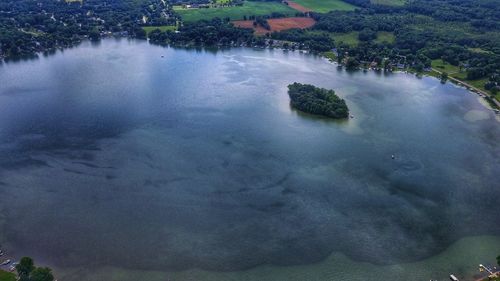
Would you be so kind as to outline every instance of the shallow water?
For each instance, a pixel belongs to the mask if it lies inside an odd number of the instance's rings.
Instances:
[[[323,263],[336,256],[358,265],[395,266],[416,262],[442,252],[460,238],[478,235],[500,235],[498,207],[500,159],[500,129],[493,113],[478,102],[477,98],[463,89],[428,78],[418,79],[409,74],[347,73],[322,59],[307,55],[266,50],[237,49],[215,52],[154,47],[139,41],[105,40],[99,45],[88,44],[34,61],[0,65],[0,244],[15,255],[29,255],[63,271],[97,272],[103,268],[142,271],[177,271],[182,270],[239,271],[262,266],[291,266]],[[348,104],[355,118],[343,121],[331,121],[302,114],[290,108],[285,86],[296,81],[334,89]],[[73,273],[64,280],[80,280]],[[491,246],[499,247],[495,237]]]

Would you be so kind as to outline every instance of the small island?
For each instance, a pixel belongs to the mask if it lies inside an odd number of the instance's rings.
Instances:
[[[290,97],[292,107],[304,112],[317,115],[320,115],[335,119],[346,118],[349,116],[349,110],[344,100],[337,96],[333,90],[315,87],[315,86],[307,84],[302,84],[295,82],[295,83],[288,85],[288,93]]]

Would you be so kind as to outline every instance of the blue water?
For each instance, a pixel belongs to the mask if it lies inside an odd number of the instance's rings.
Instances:
[[[435,255],[460,238],[475,235],[500,235],[498,204],[500,164],[500,125],[493,113],[481,104],[476,96],[450,84],[443,85],[433,78],[417,78],[411,74],[349,73],[320,58],[299,53],[238,48],[216,52],[155,47],[146,42],[108,39],[95,46],[88,43],[41,59],[0,64],[0,245],[17,256],[26,255],[60,268],[113,266],[145,270],[181,270],[195,268],[216,271],[236,271],[264,264],[295,265],[319,262],[335,251],[353,260],[385,265],[416,261]],[[346,100],[355,118],[342,121],[332,121],[300,113],[290,108],[285,86],[296,81],[333,89]]]

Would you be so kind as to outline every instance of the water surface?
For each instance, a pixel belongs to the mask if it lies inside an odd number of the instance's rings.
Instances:
[[[418,79],[408,74],[348,73],[320,58],[297,53],[266,50],[236,49],[214,52],[155,47],[141,41],[105,40],[99,45],[88,44],[34,61],[2,64],[0,70],[0,244],[17,255],[29,255],[68,274],[64,280],[81,280],[81,273],[117,269],[144,272],[167,272],[197,270],[216,272],[247,272],[255,267],[304,266],[323,263],[336,256],[363,266],[389,267],[418,262],[443,252],[460,238],[482,235],[500,236],[498,204],[500,160],[500,129],[493,113],[482,105],[475,96],[450,84],[443,85],[433,78]],[[296,81],[333,89],[346,100],[355,118],[343,121],[331,121],[300,113],[290,108],[285,86]],[[368,276],[363,280],[380,280],[380,276]],[[495,237],[490,244],[498,248],[500,244]]]

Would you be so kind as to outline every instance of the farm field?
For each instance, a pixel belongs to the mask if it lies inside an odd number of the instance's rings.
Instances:
[[[370,0],[371,3],[374,4],[380,5],[393,6],[403,6],[406,2],[406,0]]]
[[[186,22],[192,22],[202,20],[207,20],[218,17],[221,18],[229,18],[232,20],[242,20],[246,16],[258,16],[269,15],[274,12],[284,14],[290,16],[294,16],[297,12],[297,11],[281,3],[273,2],[258,2],[246,1],[242,6],[238,6],[218,8],[183,9],[174,9],[182,18]]]
[[[297,3],[298,4],[315,12],[324,13],[334,10],[347,11],[351,11],[355,9],[357,7],[345,2],[344,2],[340,0],[294,0],[293,2]]]
[[[300,12],[302,12],[304,13],[312,11],[312,10],[303,6],[298,4],[298,3],[291,1],[286,1],[290,7]]]
[[[143,27],[142,27],[146,32],[148,34],[152,31],[158,29],[163,32],[168,31],[174,31],[178,28],[175,26],[145,26]]]
[[[267,30],[260,26],[255,28],[253,25],[253,21],[249,20],[245,21],[235,21],[232,23],[236,26],[244,28],[253,28],[256,34],[261,35],[270,32],[277,31],[281,31],[294,28],[299,28],[301,29],[308,28],[314,25],[315,23],[314,19],[305,17],[292,17],[288,18],[282,18],[270,19],[267,21],[272,29]]]

